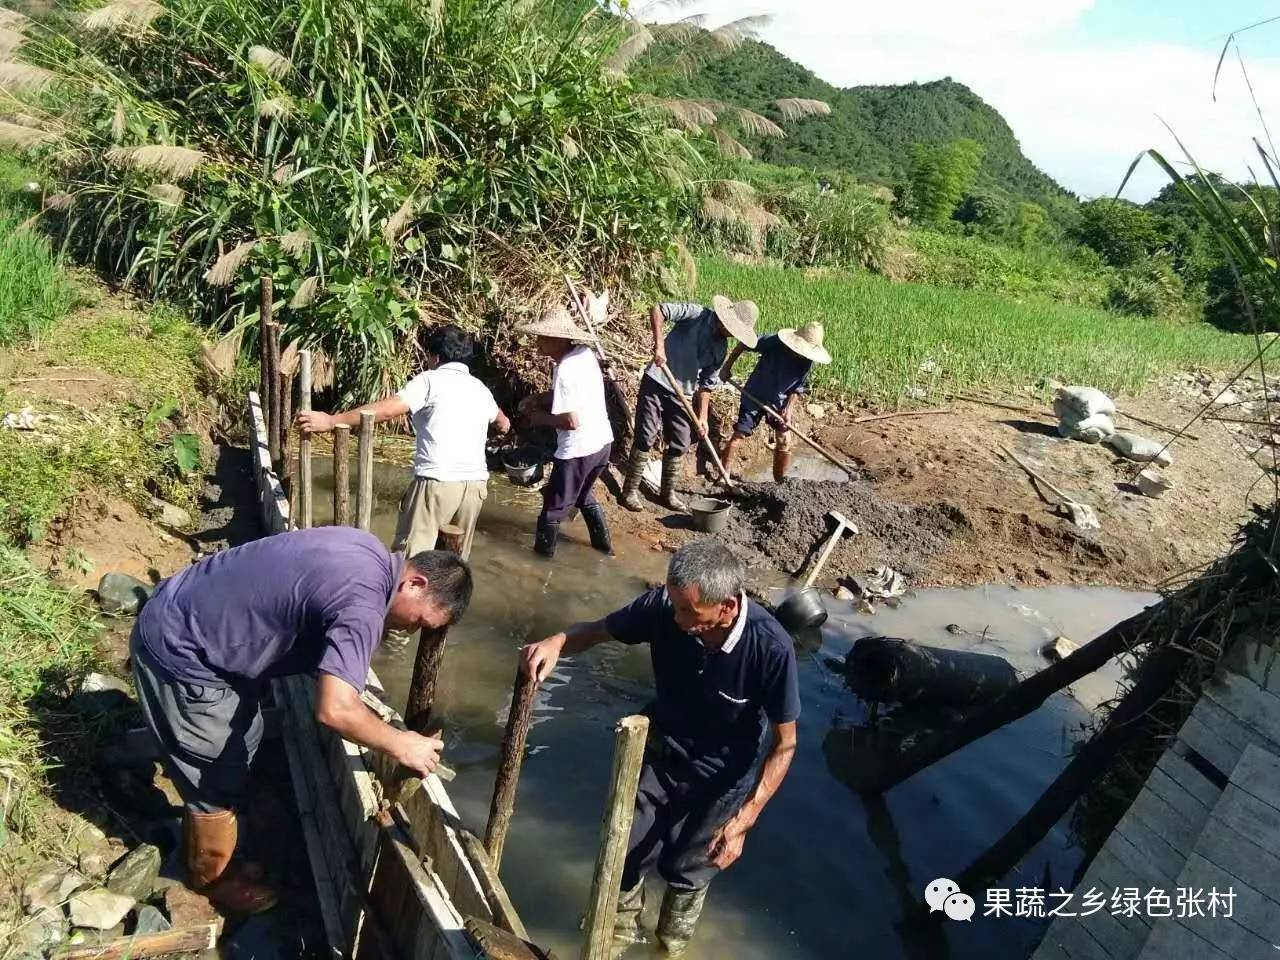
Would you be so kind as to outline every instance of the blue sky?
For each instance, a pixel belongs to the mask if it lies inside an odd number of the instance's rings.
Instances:
[[[1030,159],[1065,186],[1087,197],[1115,192],[1133,158],[1144,148],[1157,148],[1172,159],[1179,153],[1163,123],[1170,124],[1202,164],[1243,179],[1254,160],[1250,138],[1259,132],[1258,121],[1233,55],[1224,68],[1216,103],[1212,96],[1213,71],[1227,33],[1280,12],[1279,3],[1238,0],[899,0],[696,0],[677,7],[653,7],[653,19],[669,19],[704,13],[709,27],[755,13],[773,15],[759,36],[836,85],[922,82],[948,76],[969,86],[1004,114]],[[1280,131],[1280,21],[1241,36],[1247,67],[1263,109]],[[1142,166],[1124,194],[1138,200],[1147,199],[1167,181],[1158,168]]]

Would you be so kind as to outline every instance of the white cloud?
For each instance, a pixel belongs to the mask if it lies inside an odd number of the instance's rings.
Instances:
[[[1249,162],[1259,172],[1250,138],[1262,132],[1235,59],[1226,61],[1215,104],[1211,94],[1217,51],[1141,41],[1083,45],[1069,29],[1095,0],[898,0],[889,4],[830,0],[707,0],[661,16],[666,20],[692,12],[705,13],[711,26],[752,13],[772,13],[774,18],[761,37],[837,86],[925,81],[949,76],[968,85],[1003,114],[1031,160],[1066,186],[1086,196],[1114,193],[1132,159],[1144,148],[1156,147],[1172,160],[1182,156],[1161,121],[1169,122],[1202,164],[1245,179]],[[1280,57],[1252,57],[1246,62],[1266,115],[1266,92],[1280,90]],[[1143,165],[1125,194],[1141,200],[1168,182],[1154,165]],[[1269,116],[1280,128],[1280,113]]]

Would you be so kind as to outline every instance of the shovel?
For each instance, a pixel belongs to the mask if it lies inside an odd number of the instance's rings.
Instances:
[[[776,617],[791,632],[815,628],[823,624],[828,616],[820,593],[813,585],[835,547],[845,533],[858,534],[858,527],[837,511],[830,511],[826,517],[835,521],[836,527],[818,560],[801,589],[790,595],[778,606]]]
[[[1011,459],[1029,475],[1034,484],[1042,485],[1058,499],[1057,509],[1064,514],[1080,529],[1101,529],[1101,524],[1095,510],[1090,505],[1075,501],[1060,489],[1041,476],[1009,449],[1001,444],[1000,450]]]

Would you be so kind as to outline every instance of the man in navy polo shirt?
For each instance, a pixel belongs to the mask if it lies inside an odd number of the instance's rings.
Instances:
[[[667,884],[656,933],[669,953],[680,953],[691,939],[711,879],[741,856],[745,836],[785,778],[796,748],[796,722],[800,712],[796,658],[790,637],[772,615],[744,595],[744,567],[725,545],[712,537],[688,543],[671,558],[666,584],[600,620],[579,624],[521,650],[523,668],[540,682],[550,674],[560,656],[578,653],[611,639],[630,644],[649,643],[657,697],[649,709],[652,725],[638,790],[615,927],[615,944],[643,942],[638,923],[644,906],[644,877],[654,866]],[[766,727],[772,727],[771,743],[757,771]]]

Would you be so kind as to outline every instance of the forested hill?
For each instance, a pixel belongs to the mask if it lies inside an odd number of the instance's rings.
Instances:
[[[1031,163],[1022,152],[1015,135],[1001,115],[963,84],[947,79],[921,84],[836,88],[766,44],[750,40],[728,56],[704,66],[683,88],[691,96],[728,101],[766,112],[765,105],[779,97],[818,98],[831,104],[833,115],[789,126],[787,139],[747,140],[755,156],[764,161],[822,169],[843,169],[862,179],[891,184],[904,179],[913,143],[943,143],[967,136],[984,145],[985,155],[979,177],[979,187],[1038,203],[1051,211],[1069,204],[1073,196]]]

